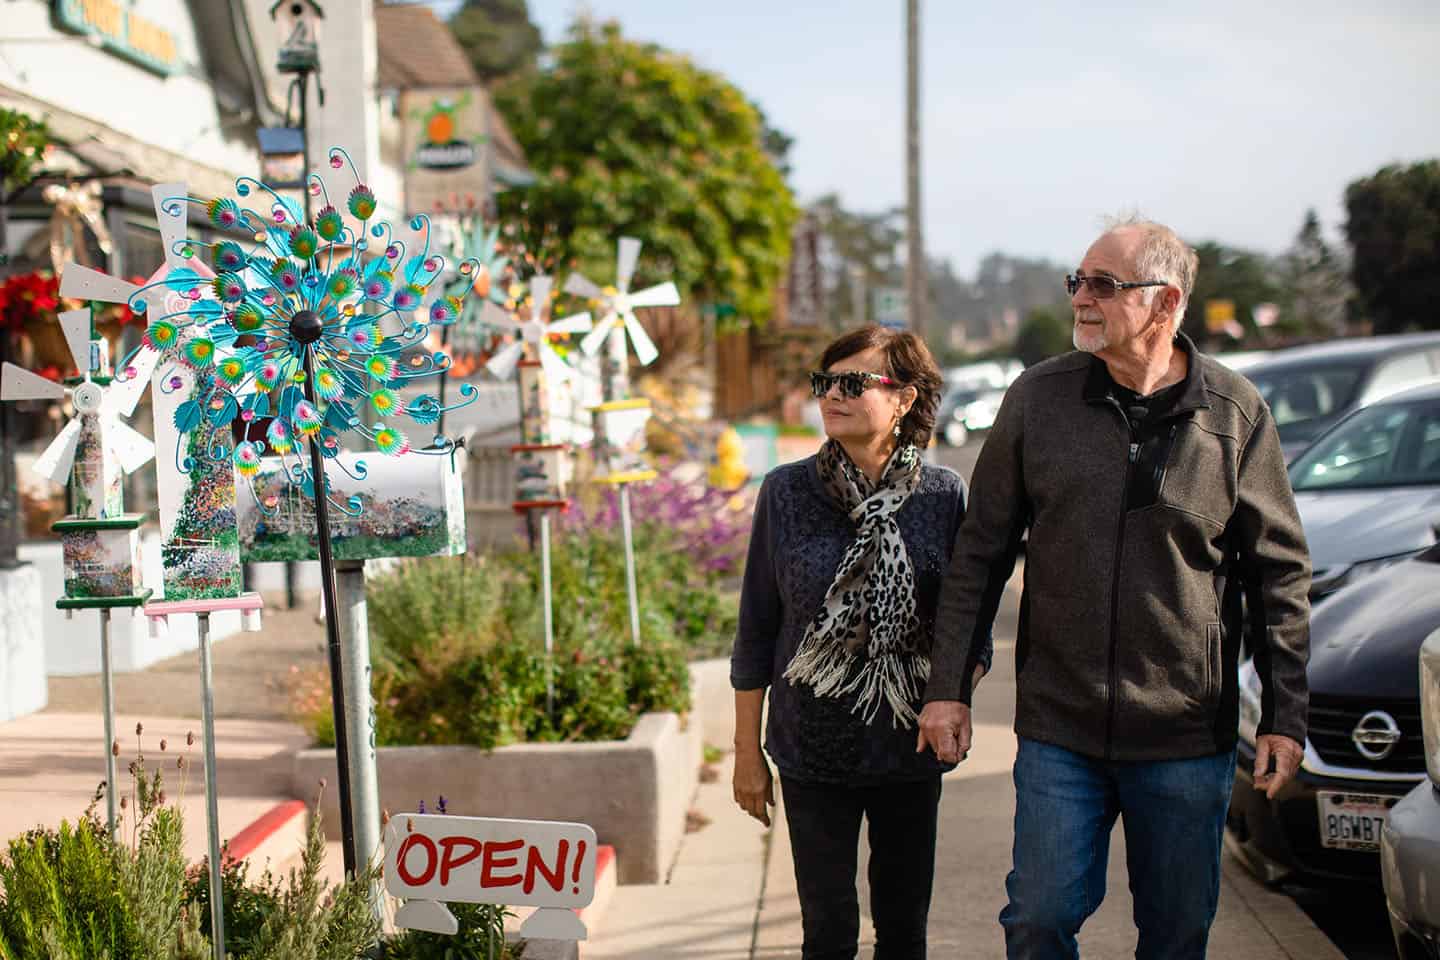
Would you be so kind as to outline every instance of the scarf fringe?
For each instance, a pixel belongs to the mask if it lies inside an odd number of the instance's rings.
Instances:
[[[809,648],[798,651],[784,672],[783,677],[793,683],[810,686],[816,697],[841,697],[855,692],[857,696],[851,712],[860,714],[866,724],[873,722],[883,702],[890,705],[893,726],[910,729],[919,719],[911,704],[920,698],[930,675],[930,661],[925,655],[896,651],[862,659],[853,655],[839,645],[810,644]]]

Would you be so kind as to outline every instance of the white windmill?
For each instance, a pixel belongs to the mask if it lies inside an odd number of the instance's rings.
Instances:
[[[530,280],[530,318],[524,321],[518,320],[498,305],[487,300],[482,309],[480,322],[494,328],[518,332],[521,338],[498,351],[486,365],[486,369],[498,379],[509,379],[517,364],[527,352],[543,366],[547,379],[556,383],[568,380],[573,370],[549,343],[549,335],[584,333],[592,329],[591,315],[586,311],[549,322],[545,320],[553,279],[545,275],[537,275]]]
[[[641,365],[650,365],[658,356],[658,350],[636,317],[634,310],[641,307],[676,306],[681,302],[674,282],[666,282],[631,294],[629,289],[642,245],[639,239],[621,236],[618,242],[616,287],[603,289],[580,273],[572,273],[562,289],[567,293],[604,303],[604,312],[600,320],[582,341],[581,348],[587,355],[594,355],[618,325],[622,326]]]
[[[145,380],[98,382],[93,375],[103,374],[100,347],[92,350],[90,311],[76,310],[63,313],[59,320],[70,351],[83,380],[71,388],[7,362],[0,371],[0,401],[61,400],[69,396],[75,415],[36,461],[34,471],[62,485],[73,477],[75,515],[97,520],[112,519],[124,512],[120,493],[120,476],[137,470],[154,456],[153,443],[119,419],[131,416],[144,388]]]

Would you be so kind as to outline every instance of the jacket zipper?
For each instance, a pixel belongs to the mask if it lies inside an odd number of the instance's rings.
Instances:
[[[1120,414],[1125,425],[1129,446],[1122,489],[1112,567],[1112,579],[1108,674],[1108,709],[1105,742],[1105,757],[1113,760],[1113,733],[1118,697],[1118,617],[1121,567],[1131,473],[1138,458],[1139,446],[1129,419],[1118,402],[1112,398],[1111,403]]]

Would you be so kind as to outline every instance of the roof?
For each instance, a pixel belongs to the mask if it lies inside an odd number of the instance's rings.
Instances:
[[[403,89],[462,86],[483,87],[464,51],[447,25],[437,17],[431,8],[423,3],[376,3],[374,8],[378,55],[377,83],[381,89]],[[494,148],[495,179],[510,184],[529,182],[523,151],[487,94],[488,124]]]
[[[374,8],[378,53],[378,85],[382,88],[405,89],[412,88],[479,85],[480,81],[462,48],[450,30],[428,6],[421,4],[377,3]]]
[[[1357,364],[1363,364],[1385,356],[1426,348],[1440,348],[1440,331],[1420,333],[1338,339],[1276,351],[1263,361],[1244,367],[1247,376],[1265,372],[1309,365],[1316,362],[1335,361],[1351,361]]]
[[[1430,401],[1440,399],[1440,380],[1412,387],[1384,397],[1376,401],[1374,405],[1385,404],[1403,404]]]

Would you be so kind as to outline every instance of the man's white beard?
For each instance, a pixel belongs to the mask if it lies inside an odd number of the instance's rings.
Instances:
[[[1072,342],[1076,350],[1089,353],[1097,353],[1107,348],[1108,343],[1104,333],[1103,319],[1099,326],[1082,325],[1081,321],[1082,315],[1077,313],[1072,328]],[[1100,319],[1091,315],[1084,315],[1085,319]]]

